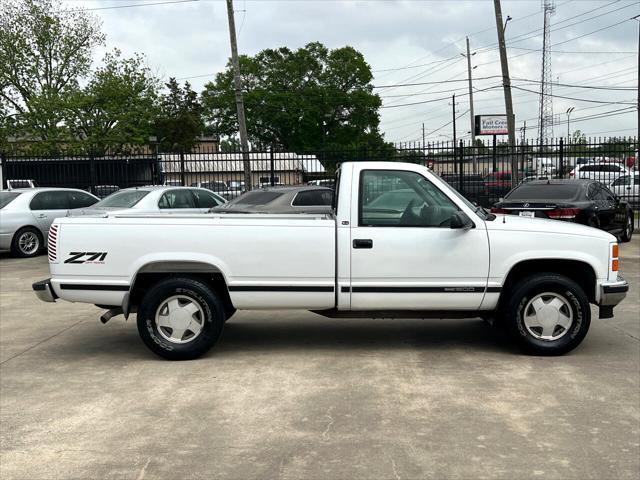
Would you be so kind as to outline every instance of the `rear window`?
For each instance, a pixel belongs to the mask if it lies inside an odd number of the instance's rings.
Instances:
[[[293,202],[293,206],[328,206],[332,205],[333,197],[333,191],[329,190],[310,190],[306,191],[302,191],[297,194]]]
[[[128,190],[126,191],[120,191],[112,194],[101,201],[95,204],[95,207],[100,208],[131,208],[137,204],[141,199],[148,195],[149,191],[143,190]]]
[[[16,198],[20,195],[20,193],[12,192],[0,192],[0,209],[4,208]]]
[[[576,184],[536,184],[534,185],[529,183],[517,187],[504,198],[511,200],[537,199],[554,200],[566,200],[575,198],[578,194],[581,187]]]
[[[270,203],[284,194],[279,192],[263,191],[253,191],[245,194],[238,198],[238,200],[234,203],[238,204],[249,205],[264,205]]]

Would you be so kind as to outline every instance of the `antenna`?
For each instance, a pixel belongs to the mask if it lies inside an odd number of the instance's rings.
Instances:
[[[550,35],[551,17],[556,12],[555,0],[542,0],[542,6],[544,13],[544,31],[542,55],[541,82],[538,133],[540,147],[545,144],[545,139],[549,139],[553,138],[553,126],[554,122],[553,115],[552,84],[551,51]]]

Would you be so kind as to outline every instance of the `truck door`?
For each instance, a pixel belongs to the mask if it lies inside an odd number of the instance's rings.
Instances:
[[[383,169],[361,169],[355,166],[352,186],[351,227],[351,310],[474,310],[480,306],[486,287],[489,265],[488,239],[484,223],[477,220],[471,229],[453,229],[449,227],[450,217],[460,209],[457,204],[462,201],[452,194],[448,195],[418,171]]]

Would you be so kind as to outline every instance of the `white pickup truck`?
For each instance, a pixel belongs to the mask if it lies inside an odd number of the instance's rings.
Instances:
[[[614,307],[625,297],[629,284],[618,275],[619,264],[616,237],[597,229],[561,221],[488,214],[468,202],[425,166],[401,163],[363,162],[343,164],[337,174],[335,207],[328,214],[107,214],[103,217],[57,218],[48,237],[51,277],[32,286],[40,300],[93,303],[109,310],[101,319],[105,322],[114,315],[137,312],[137,326],[143,342],[155,353],[168,359],[188,359],[200,356],[216,343],[226,322],[237,309],[305,309],[330,317],[488,318],[505,327],[518,344],[534,354],[564,354],[577,346],[587,334],[591,316],[590,303],[599,306],[600,318],[611,318]]]

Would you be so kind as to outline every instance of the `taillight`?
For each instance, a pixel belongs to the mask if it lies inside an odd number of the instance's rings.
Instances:
[[[548,217],[554,219],[572,219],[576,217],[581,211],[580,209],[564,208],[559,208],[546,212]]]
[[[614,244],[612,247],[612,255],[611,270],[615,272],[619,270],[619,249],[618,244]]]
[[[569,177],[575,177],[575,173],[576,172],[572,171],[569,173]]]
[[[47,245],[48,253],[48,259],[51,264],[57,262],[57,252],[59,229],[58,225],[54,224],[49,229]]]
[[[508,214],[509,212],[507,210],[499,208],[492,207],[490,211],[491,213],[498,214]]]

